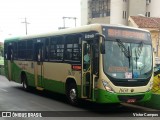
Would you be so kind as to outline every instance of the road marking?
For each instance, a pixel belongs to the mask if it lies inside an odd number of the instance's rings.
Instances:
[[[9,92],[7,90],[0,88],[1,91]]]

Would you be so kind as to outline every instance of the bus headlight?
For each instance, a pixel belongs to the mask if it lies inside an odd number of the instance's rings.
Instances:
[[[114,92],[110,85],[106,82],[108,81],[102,80],[103,85],[105,89],[109,92],[113,92],[112,93]]]
[[[151,90],[153,86],[153,84],[152,80],[149,84],[149,88],[148,88],[147,92]]]
[[[151,80],[149,88],[151,90],[153,86],[153,82]]]

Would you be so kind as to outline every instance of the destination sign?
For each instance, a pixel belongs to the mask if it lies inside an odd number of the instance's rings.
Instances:
[[[118,37],[122,38],[137,39],[143,40],[147,40],[146,34],[147,35],[145,32],[133,31],[121,29],[108,29],[108,37],[113,37],[120,38]]]

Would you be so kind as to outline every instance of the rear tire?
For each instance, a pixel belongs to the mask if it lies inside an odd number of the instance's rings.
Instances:
[[[77,88],[75,83],[70,83],[68,87],[67,88],[67,93],[66,93],[68,100],[70,104],[76,106],[74,105],[78,105],[78,95]]]
[[[28,89],[28,87],[27,78],[25,74],[22,78],[22,81],[23,89],[27,91]]]

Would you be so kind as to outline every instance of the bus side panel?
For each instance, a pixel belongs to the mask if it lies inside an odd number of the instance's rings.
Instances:
[[[27,82],[28,86],[37,87],[35,85],[35,81],[34,68],[34,62],[32,61],[25,61],[22,66],[26,74],[27,78]]]
[[[64,84],[64,80],[65,80],[67,75],[66,72],[68,71],[64,70],[65,68],[62,63],[45,62],[44,63],[44,88],[48,90],[60,93],[65,93],[64,86],[65,86]]]
[[[12,62],[11,67],[11,71],[12,75],[11,73],[12,77],[12,81],[16,81],[16,82],[20,83],[19,75],[21,70],[20,69],[16,64],[16,60],[15,62]]]
[[[27,82],[29,87],[30,86],[35,87],[35,77],[33,73],[26,72],[27,78]]]
[[[21,72],[24,71],[27,77],[27,82],[29,86],[31,86],[35,87],[34,72],[33,74],[34,69],[29,66],[31,66],[31,62],[27,61],[29,62],[23,61],[14,61],[13,66],[12,64],[12,68],[13,80],[18,83],[21,83]]]
[[[66,80],[68,76],[72,76],[78,80],[75,80],[76,84],[79,85],[80,85],[80,75],[79,71],[73,71],[71,68],[71,64],[63,63],[56,63],[48,62],[44,62],[44,88],[48,90],[56,92],[65,94],[65,86]]]
[[[22,69],[21,68],[19,65],[19,62],[15,60],[12,64],[11,73],[12,71],[12,77],[13,79],[12,80],[18,83],[21,83],[21,78],[20,77]]]

